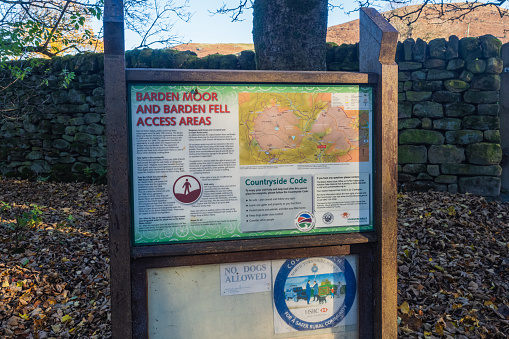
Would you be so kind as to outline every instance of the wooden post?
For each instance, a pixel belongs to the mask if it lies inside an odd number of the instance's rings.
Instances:
[[[502,167],[501,183],[504,190],[509,190],[509,96],[504,94],[509,93],[509,43],[507,43],[502,46],[503,71],[501,75],[500,97],[499,101],[500,107],[499,115],[500,119],[500,132],[502,152],[503,152],[501,165]]]
[[[374,333],[377,338],[397,338],[397,141],[398,67],[395,61],[398,33],[377,11],[371,8],[362,8],[360,15],[360,72],[373,72],[379,74],[379,80],[376,92],[375,105],[375,133],[376,137],[375,152],[375,227],[378,237],[374,257],[375,263],[374,296],[375,308]]]
[[[132,337],[131,283],[130,262],[130,234],[131,230],[129,188],[129,159],[127,109],[124,36],[123,0],[105,0],[104,22],[105,38],[104,43],[105,51],[104,56],[105,84],[106,128],[108,159],[108,173],[110,221],[109,235],[110,239],[110,282],[113,338],[124,339]]]

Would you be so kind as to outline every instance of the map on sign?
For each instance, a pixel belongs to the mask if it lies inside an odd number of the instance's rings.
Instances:
[[[369,161],[369,110],[371,104],[369,94],[363,92],[343,93],[250,93],[243,92],[238,94],[239,110],[240,154],[240,165],[286,164],[313,163],[364,162]]]

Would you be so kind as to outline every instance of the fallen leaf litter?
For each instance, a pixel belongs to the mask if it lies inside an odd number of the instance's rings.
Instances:
[[[12,207],[0,213],[0,336],[7,338],[107,338],[111,336],[109,274],[107,196],[106,186],[75,183],[30,182],[11,179],[0,179],[0,200]],[[509,204],[470,195],[430,192],[426,193],[407,193],[398,195],[398,337],[403,338],[508,338],[509,327]],[[29,211],[35,203],[42,212],[42,222],[25,230],[17,245],[12,233],[6,225],[15,222],[16,211]]]

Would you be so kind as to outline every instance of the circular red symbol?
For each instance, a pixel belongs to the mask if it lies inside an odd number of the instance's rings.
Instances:
[[[178,178],[175,182],[173,186],[173,193],[176,199],[180,202],[184,204],[191,204],[197,201],[201,197],[202,191],[202,187],[200,181],[196,178],[189,175],[185,175]]]

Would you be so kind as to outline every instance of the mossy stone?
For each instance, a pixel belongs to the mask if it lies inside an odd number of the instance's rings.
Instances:
[[[465,145],[483,141],[483,132],[475,130],[458,130],[456,131],[446,131],[445,136],[446,141],[448,144],[452,144]]]
[[[430,145],[443,144],[445,139],[443,135],[437,131],[427,130],[409,129],[402,132],[399,137],[399,143],[403,145],[410,144],[421,144]]]
[[[448,163],[448,164],[441,164],[441,170],[443,174],[462,175],[473,175],[471,176],[479,175],[496,176],[500,176],[502,172],[502,168],[498,165],[492,165],[484,166],[468,164],[453,164]]]
[[[427,162],[427,151],[426,147],[421,145],[417,146],[411,145],[402,145],[398,147],[398,164],[423,164]]]
[[[480,165],[494,165],[499,164],[502,158],[502,150],[500,144],[490,143],[475,143],[467,146],[466,151],[467,159],[469,163]]]
[[[429,149],[428,154],[428,158],[430,163],[436,164],[451,163],[462,163],[465,159],[465,151],[463,148],[452,145],[432,145]]]
[[[463,118],[463,127],[467,129],[485,130],[489,130],[500,129],[500,120],[498,117],[490,116],[470,116]]]
[[[450,79],[444,81],[444,85],[447,90],[453,92],[460,93],[466,91],[470,86],[468,83],[458,79]]]
[[[443,117],[443,108],[441,104],[435,102],[427,101],[422,101],[424,102],[419,102],[413,105],[413,115],[418,117],[437,118]]]

